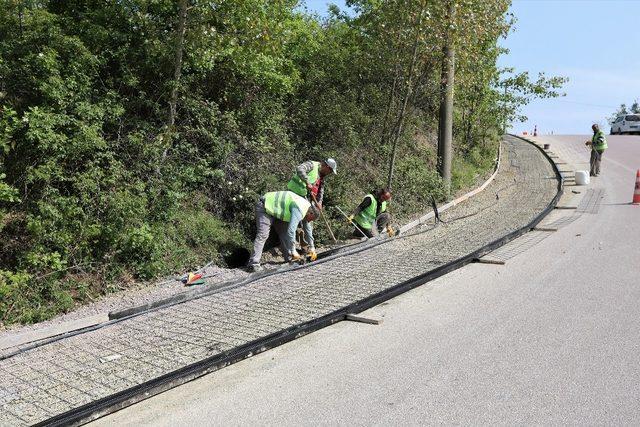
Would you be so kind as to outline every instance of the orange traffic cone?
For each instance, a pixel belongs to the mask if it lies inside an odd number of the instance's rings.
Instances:
[[[640,205],[640,168],[637,172],[635,186],[632,202],[632,204],[636,205]]]

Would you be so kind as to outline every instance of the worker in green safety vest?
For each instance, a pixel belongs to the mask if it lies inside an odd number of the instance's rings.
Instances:
[[[389,189],[385,188],[381,188],[374,192],[367,195],[353,213],[348,219],[351,224],[354,225],[354,236],[359,237],[375,237],[386,228],[389,236],[393,236],[395,232],[390,224],[390,216],[387,210],[387,205],[391,198],[391,193]]]
[[[591,146],[590,169],[590,176],[599,176],[602,157],[604,152],[608,147],[606,139],[603,131],[599,129],[598,123],[592,125],[593,134],[592,139],[586,141],[585,145]]]
[[[292,191],[298,195],[305,198],[322,210],[323,202],[325,180],[328,175],[337,173],[337,161],[331,158],[321,161],[307,161],[297,166],[295,173],[289,181],[287,185],[288,190]],[[301,224],[304,232],[304,241],[307,246],[307,252],[313,262],[317,258],[317,254],[315,250],[315,244],[313,234],[313,225],[303,220]]]
[[[249,270],[260,271],[260,262],[265,243],[268,239],[271,227],[274,226],[280,238],[281,247],[286,261],[298,261],[302,259],[295,248],[295,232],[298,225],[303,219],[309,223],[316,219],[319,215],[319,209],[304,198],[290,191],[278,191],[267,193],[259,199],[256,205],[256,223],[257,231],[253,251],[248,263]]]

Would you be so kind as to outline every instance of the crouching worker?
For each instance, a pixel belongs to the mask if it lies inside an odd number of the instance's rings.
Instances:
[[[348,219],[357,226],[353,233],[355,237],[363,237],[363,233],[369,238],[378,236],[386,227],[389,236],[393,236],[395,233],[390,224],[390,215],[386,211],[388,202],[391,198],[390,190],[386,188],[381,188],[372,194],[368,194],[353,213]]]
[[[261,258],[264,246],[269,236],[270,229],[273,225],[279,236],[282,250],[286,261],[298,261],[302,258],[295,249],[295,234],[298,224],[304,219],[307,223],[317,219],[320,210],[304,198],[290,191],[267,192],[256,204],[256,220],[257,232],[253,252],[248,263],[249,270],[259,271]]]

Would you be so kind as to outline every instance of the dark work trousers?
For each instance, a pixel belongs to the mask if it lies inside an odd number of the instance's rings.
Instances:
[[[590,164],[590,174],[591,176],[595,176],[599,175],[600,171],[601,161],[604,150],[596,150],[592,149],[591,151]]]
[[[361,232],[358,229],[362,230],[366,236],[366,237],[370,238],[378,236],[380,232],[386,228],[390,220],[390,216],[387,212],[383,212],[377,216],[375,222],[370,229],[364,229],[358,225],[358,228],[354,229],[353,236],[355,237],[362,238],[363,236]]]

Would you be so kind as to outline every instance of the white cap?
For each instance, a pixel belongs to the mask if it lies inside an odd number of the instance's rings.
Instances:
[[[329,158],[325,160],[325,163],[330,167],[334,174],[337,174],[337,163],[333,158]]]

